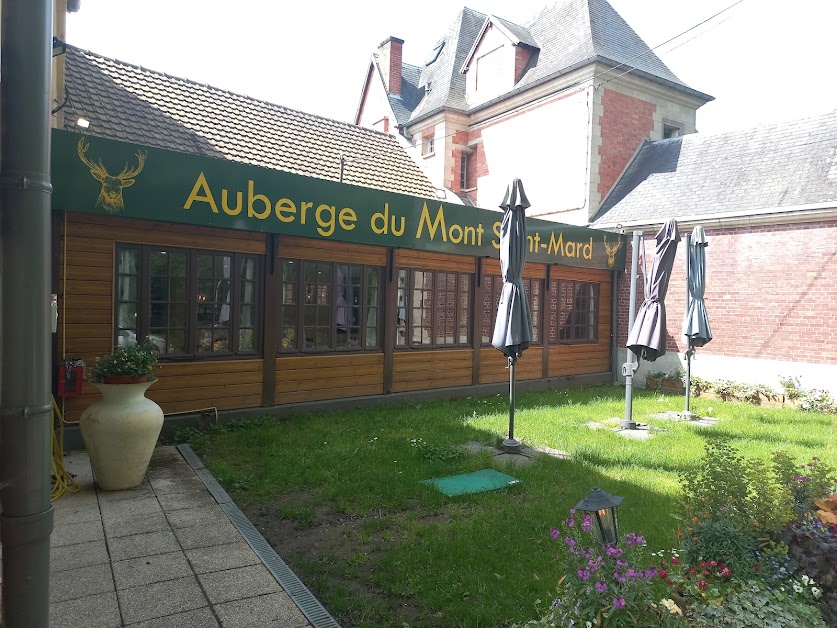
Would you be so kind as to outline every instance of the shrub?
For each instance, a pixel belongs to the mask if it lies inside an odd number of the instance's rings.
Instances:
[[[157,364],[157,347],[150,338],[146,338],[139,344],[116,348],[113,352],[101,358],[97,357],[91,373],[91,379],[95,382],[102,382],[104,378],[115,376],[147,377],[153,373]]]
[[[710,561],[738,569],[751,569],[755,559],[756,541],[749,533],[730,521],[714,521],[710,520],[698,524],[691,536],[684,539],[683,544],[683,550],[692,565]]]
[[[798,465],[786,452],[780,451],[773,455],[773,471],[779,482],[788,489],[793,497],[794,505],[797,515],[802,516],[817,510],[814,500],[831,494],[834,490],[837,480],[834,469],[815,455],[808,463]]]
[[[815,582],[810,586],[823,617],[828,625],[837,625],[837,527],[826,525],[810,518],[805,521],[790,526],[780,535],[780,539],[787,544],[790,567],[800,578]]]
[[[777,588],[769,588],[753,582],[747,590],[733,592],[726,597],[723,604],[708,602],[697,604],[689,608],[689,618],[693,626],[710,628],[723,627],[746,628],[822,628],[826,626],[817,609],[803,599],[788,596],[787,593]]]

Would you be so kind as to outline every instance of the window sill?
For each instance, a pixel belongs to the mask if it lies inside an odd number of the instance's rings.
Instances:
[[[422,158],[425,159],[427,159],[435,156],[435,150],[434,152],[424,153],[422,154]]]

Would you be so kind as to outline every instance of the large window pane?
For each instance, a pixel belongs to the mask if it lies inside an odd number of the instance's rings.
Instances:
[[[257,257],[227,253],[166,249],[150,246],[117,246],[117,303],[115,321],[117,341],[120,345],[133,344],[137,338],[150,336],[162,355],[186,355],[237,351],[254,352],[258,345],[259,262]],[[239,264],[242,270],[239,276],[233,271]]]
[[[599,290],[599,283],[571,281],[567,280],[554,280],[550,282],[549,298],[549,341],[565,343],[588,342],[596,342],[598,338]]]
[[[303,262],[305,282],[304,289],[305,296],[304,311],[304,349],[327,349],[330,345],[331,317],[332,311],[331,296],[331,286],[332,276],[330,263],[312,262]]]

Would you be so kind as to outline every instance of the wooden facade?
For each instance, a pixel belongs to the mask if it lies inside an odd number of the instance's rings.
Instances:
[[[485,277],[500,275],[499,262],[495,259],[222,229],[74,212],[55,212],[54,292],[60,295],[55,351],[56,362],[79,357],[91,366],[97,357],[109,353],[115,345],[116,271],[118,245],[144,245],[256,255],[261,262],[259,281],[259,347],[255,355],[226,357],[203,356],[160,360],[156,383],[147,393],[167,414],[211,409],[226,410],[276,406],[287,404],[507,382],[506,359],[484,342],[482,331]],[[376,320],[380,343],[357,350],[323,351],[282,351],[278,326],[282,285],[281,263],[288,259],[363,265],[380,269],[380,317]],[[526,351],[517,365],[518,381],[611,372],[611,272],[528,262],[523,275],[540,282],[540,342]],[[419,269],[464,274],[470,277],[469,342],[446,347],[395,346],[395,279],[400,269]],[[598,283],[598,339],[594,342],[554,344],[548,340],[546,317],[550,282],[561,279]],[[87,383],[82,397],[65,399],[65,417],[73,422],[99,393]]]

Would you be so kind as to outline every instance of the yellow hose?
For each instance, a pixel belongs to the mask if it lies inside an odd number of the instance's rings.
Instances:
[[[52,403],[54,416],[57,427],[57,435],[55,429],[53,429],[51,467],[52,465],[52,486],[50,495],[51,501],[55,501],[67,492],[74,493],[80,490],[80,487],[71,473],[66,470],[64,466],[64,427],[65,423],[54,397],[52,397]]]

